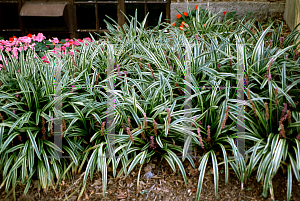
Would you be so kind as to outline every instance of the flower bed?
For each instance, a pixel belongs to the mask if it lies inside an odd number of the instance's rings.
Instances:
[[[286,169],[288,174],[287,199],[291,197],[292,174],[299,182],[300,159],[300,135],[299,92],[300,88],[299,65],[300,61],[296,42],[300,35],[295,29],[287,38],[281,38],[282,24],[277,26],[271,25],[264,30],[259,23],[256,27],[254,20],[217,21],[217,15],[211,15],[209,10],[205,10],[207,17],[200,20],[198,10],[191,29],[185,30],[163,23],[153,29],[163,26],[161,31],[146,30],[135,18],[124,25],[122,30],[118,25],[106,23],[110,33],[96,41],[88,38],[81,40],[62,40],[60,49],[55,49],[59,43],[58,39],[45,40],[42,34],[15,38],[11,41],[1,41],[2,70],[0,70],[0,172],[2,180],[0,188],[13,192],[18,182],[24,183],[26,195],[34,177],[39,179],[39,188],[45,190],[56,187],[61,181],[83,172],[82,177],[83,181],[79,196],[83,194],[88,177],[93,178],[94,170],[101,171],[104,197],[107,184],[107,167],[112,168],[113,176],[127,175],[140,163],[139,175],[143,165],[156,156],[167,162],[174,172],[178,169],[187,184],[186,171],[182,163],[186,158],[192,167],[200,171],[196,195],[196,200],[200,198],[203,181],[208,161],[211,161],[216,195],[218,191],[219,166],[224,167],[225,184],[228,179],[229,166],[233,169],[241,183],[241,189],[253,171],[257,170],[257,180],[263,183],[263,195],[267,198],[269,189],[272,199],[274,195],[272,181],[280,166]],[[242,67],[244,71],[244,80],[238,80],[244,87],[244,99],[238,99],[237,81],[238,71]],[[246,154],[250,158],[242,158],[235,141],[241,138],[245,139]],[[112,98],[109,92],[114,85],[114,112],[107,112],[107,106]],[[201,158],[194,158],[188,147],[200,151]],[[240,116],[239,108],[245,109],[244,122],[236,121]],[[62,117],[60,125],[56,130],[53,122],[58,120]],[[187,64],[191,64],[191,76],[187,77]],[[237,125],[242,126],[245,131],[236,133]],[[63,146],[59,147],[52,141],[61,140]],[[56,152],[62,152],[70,158],[63,158]],[[109,135],[113,123],[115,135]],[[105,156],[112,152],[119,157]],[[109,64],[114,66],[111,74]],[[113,55],[111,48],[109,44],[113,44]],[[57,107],[61,104],[61,112]],[[61,69],[56,64],[61,63]]]
[[[47,40],[46,41],[46,37],[41,33],[40,33],[36,35],[29,34],[26,36],[20,37],[18,38],[14,36],[9,38],[9,40],[0,40],[0,49],[3,53],[6,61],[6,59],[8,54],[6,53],[10,53],[13,58],[14,56],[17,60],[19,56],[19,55],[22,51],[26,52],[29,49],[34,50],[41,58],[44,62],[48,62],[46,57],[44,54],[44,52],[50,51],[54,53],[59,52],[63,54],[69,53],[67,54],[72,55],[74,55],[74,50],[77,51],[76,48],[72,51],[72,46],[79,46],[83,44],[87,45],[88,44],[84,42],[84,40],[78,39],[72,40],[74,39],[62,39],[60,42],[58,38],[55,38]],[[85,38],[86,42],[87,41],[91,42],[91,38]],[[3,65],[4,64],[0,64],[0,69]],[[0,61],[2,61],[2,57],[0,57]]]

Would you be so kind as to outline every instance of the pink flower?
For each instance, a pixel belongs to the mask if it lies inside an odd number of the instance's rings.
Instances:
[[[11,48],[7,47],[6,50],[7,52],[11,51]]]
[[[81,44],[76,41],[75,41],[72,43],[76,46],[81,46],[79,45]]]
[[[208,142],[211,141],[211,135],[210,137],[211,132],[210,134],[210,128],[211,128],[209,124],[207,127],[207,140]]]
[[[68,52],[69,55],[74,55],[74,52]]]
[[[201,134],[201,131],[199,127],[197,130],[197,131],[199,138],[199,142],[202,148],[204,149],[204,146]]]
[[[68,42],[67,42],[63,45],[66,47],[70,47],[72,45]]]
[[[0,49],[2,52],[4,49],[4,48],[1,44]]]
[[[87,37],[85,38],[83,39],[85,39],[90,42],[91,42],[91,38]]]
[[[44,38],[45,40],[46,38],[42,33],[38,33],[38,35],[37,36],[33,35],[32,37],[33,41],[42,42]]]
[[[154,143],[154,137],[152,136],[150,136],[150,148],[155,149],[156,147],[156,145]]]
[[[61,48],[62,51],[65,51],[66,48],[63,46]]]
[[[53,42],[57,44],[58,42],[59,44],[59,42],[58,38],[52,38],[54,39],[50,42]]]
[[[191,123],[191,126],[195,126],[194,123]],[[194,117],[193,120],[196,121],[196,117]]]
[[[13,50],[12,51],[15,57],[18,59],[18,48],[17,47],[13,47]]]
[[[119,64],[115,65],[117,66],[117,72],[119,77],[121,77],[120,69]]]
[[[22,46],[18,48],[19,52],[21,52],[23,48]]]
[[[51,63],[47,60],[49,59],[44,55],[41,59],[42,61],[43,59],[45,63]]]
[[[18,40],[24,43],[31,43],[31,38],[26,36],[22,37],[21,36]]]
[[[37,37],[38,41],[38,42],[42,42],[43,39],[46,39],[45,35],[44,37],[42,33],[38,33]]]

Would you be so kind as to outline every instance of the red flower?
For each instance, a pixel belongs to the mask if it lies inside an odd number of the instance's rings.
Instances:
[[[205,27],[205,24],[203,24],[203,27]]]
[[[172,26],[175,26],[175,23],[173,23]]]
[[[181,14],[178,14],[176,15],[178,19],[181,18]]]
[[[188,14],[187,11],[186,13],[185,11],[184,14],[187,18]]]
[[[183,30],[183,25],[180,25],[179,29],[180,27],[180,30]]]
[[[195,9],[198,9],[198,5],[197,6],[196,4]]]
[[[30,32],[27,36],[31,38],[32,36],[32,34]]]
[[[223,12],[225,16],[226,15],[229,13],[226,11]]]
[[[15,41],[13,40],[18,37],[15,36],[11,37],[9,37],[9,41]]]
[[[181,25],[184,25],[186,23],[183,21],[182,20]]]

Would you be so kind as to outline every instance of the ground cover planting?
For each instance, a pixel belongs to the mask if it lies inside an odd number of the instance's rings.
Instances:
[[[210,189],[217,197],[220,177],[227,184],[231,170],[240,184],[239,188],[243,190],[250,177],[262,187],[262,196],[276,199],[273,184],[280,168],[287,172],[286,200],[290,200],[292,196],[292,183],[299,182],[300,158],[300,77],[299,32],[293,29],[286,38],[282,36],[283,23],[273,23],[266,27],[253,19],[235,19],[233,14],[223,13],[213,14],[208,10],[197,7],[188,13],[179,14],[177,22],[170,24],[159,22],[157,26],[151,29],[144,29],[146,18],[141,22],[137,22],[137,13],[123,26],[107,22],[108,33],[96,40],[92,37],[83,39],[46,39],[42,34],[25,36],[8,40],[0,40],[0,162],[0,189],[6,192],[5,197],[12,195],[16,200],[16,188],[20,185],[24,186],[24,194],[28,193],[34,181],[38,180],[37,187],[45,192],[57,189],[65,182],[75,178],[81,181],[72,191],[66,193],[65,200],[76,193],[76,199],[87,199],[85,191],[94,175],[101,175],[101,196],[105,197],[109,188],[109,177],[118,178],[131,175],[134,170],[137,177],[137,193],[146,193],[139,188],[143,170],[150,161],[157,160],[179,174],[183,184],[187,186],[190,175],[197,175],[197,186],[194,191],[196,200],[201,200],[203,184],[208,171],[212,173],[214,189]],[[243,139],[245,143],[243,156],[236,141]],[[151,179],[154,175],[148,170],[147,179]],[[112,99],[113,110],[108,110]],[[237,131],[237,127],[242,127],[244,131]],[[58,138],[62,146],[56,144]],[[191,173],[187,167],[196,171]],[[256,181],[251,176],[254,172]]]

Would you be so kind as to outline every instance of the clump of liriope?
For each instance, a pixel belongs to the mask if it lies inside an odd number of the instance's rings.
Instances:
[[[18,183],[26,185],[24,193],[27,193],[31,184],[31,178],[35,177],[39,178],[39,189],[46,191],[50,187],[54,186],[54,184],[63,174],[69,164],[70,160],[63,160],[58,157],[56,153],[58,151],[65,154],[65,156],[72,156],[73,161],[78,165],[76,159],[77,151],[70,148],[66,143],[63,151],[50,140],[46,139],[54,136],[52,114],[55,109],[54,104],[55,98],[55,74],[53,62],[45,63],[35,54],[28,54],[23,58],[24,52],[20,51],[20,63],[18,60],[10,61],[12,58],[7,58],[6,71],[0,70],[0,78],[2,81],[0,101],[0,108],[7,108],[5,111],[1,110],[1,119],[3,123],[15,122],[11,132],[7,127],[2,125],[3,131],[0,141],[1,146],[0,153],[1,163],[5,164],[8,171],[3,171],[2,167],[0,164],[1,179],[0,189],[5,185],[5,191],[15,194],[15,188]],[[14,154],[10,158],[7,158],[7,151],[16,146],[20,148],[14,150]],[[61,129],[62,133],[66,132],[66,123],[63,118]],[[77,137],[68,136],[69,143],[76,142]],[[69,89],[61,89],[62,96],[69,93]],[[72,69],[66,79],[73,79]],[[12,67],[12,62],[18,62],[17,68]],[[63,99],[64,107],[70,107]],[[17,165],[13,161],[24,161]],[[66,69],[63,67],[61,72],[65,73]],[[31,149],[23,145],[30,144]],[[82,142],[77,142],[80,147]],[[64,114],[64,109],[61,110],[62,114]],[[32,162],[28,166],[28,161]]]
[[[224,119],[218,118],[219,119],[212,118],[213,120],[211,123],[209,116],[203,117],[203,121],[198,123],[201,126],[197,128],[198,140],[198,145],[199,143],[201,148],[204,152],[199,161],[200,164],[199,169],[200,172],[199,177],[198,186],[196,196],[196,201],[201,199],[200,194],[201,196],[202,183],[204,178],[208,160],[212,162],[213,166],[213,170],[215,187],[215,193],[217,196],[218,188],[218,182],[219,172],[218,168],[216,164],[218,163],[216,155],[219,151],[223,153],[222,158],[225,164],[225,182],[227,182],[228,176],[228,165],[227,154],[225,151],[224,142],[229,144],[228,138],[231,138],[232,133],[229,131],[233,128],[234,124],[228,125],[226,131],[223,130],[228,122],[229,116],[229,105],[225,106],[225,102],[224,105],[227,110],[219,110],[218,113],[214,113],[208,114],[213,116],[217,114],[219,115],[223,112],[225,112],[221,115],[225,118]]]
[[[300,138],[300,136],[297,131],[297,128],[293,126],[293,121],[296,122],[293,118],[297,117],[295,110],[294,115],[292,110],[288,108],[288,104],[284,102],[281,109],[274,107],[271,104],[278,106],[279,100],[275,101],[275,103],[271,100],[269,105],[267,102],[262,103],[257,101],[258,107],[256,111],[259,117],[261,124],[247,112],[245,120],[246,128],[246,138],[254,142],[253,143],[252,147],[256,147],[259,143],[265,146],[259,148],[254,152],[252,151],[251,161],[258,156],[257,161],[258,170],[262,173],[257,176],[258,181],[262,180],[264,185],[263,188],[263,195],[267,197],[267,191],[270,187],[271,196],[274,197],[272,183],[272,179],[277,172],[279,166],[285,166],[284,163],[291,167],[286,169],[290,172],[287,174],[291,174],[292,169],[296,170],[293,164],[296,159],[294,155],[294,147],[298,150],[300,144],[297,144]],[[288,183],[288,190],[287,199],[290,200],[291,183]],[[281,154],[283,150],[287,150],[287,156],[286,158]],[[248,175],[256,166],[249,166]],[[262,168],[264,164],[269,164],[267,168],[263,170]],[[270,159],[263,160],[267,155],[271,155]],[[271,148],[272,144],[277,144],[273,151]],[[258,155],[263,150],[267,150],[262,154]],[[281,164],[280,161],[286,162]],[[275,89],[277,93],[279,89]],[[273,174],[269,174],[270,170]],[[273,120],[278,119],[278,122]]]

